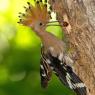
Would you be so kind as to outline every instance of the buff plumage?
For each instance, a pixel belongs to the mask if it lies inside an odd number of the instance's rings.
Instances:
[[[52,73],[53,72],[55,73],[63,84],[73,90],[78,94],[76,95],[86,95],[86,89],[85,85],[82,81],[75,73],[73,70],[71,65],[69,64],[73,64],[74,61],[69,57],[67,52],[66,49],[66,44],[61,40],[54,36],[53,34],[46,32],[46,30],[45,30],[50,19],[51,18],[50,14],[51,13],[47,11],[47,5],[42,3],[42,0],[36,1],[35,2],[35,6],[31,5],[28,1],[28,7],[25,7],[26,12],[24,13],[26,14],[20,13],[20,19],[19,23],[29,27],[33,29],[40,38],[42,42],[43,45],[41,51],[41,62],[40,69],[41,83],[42,87],[46,88],[50,79],[51,79]]]

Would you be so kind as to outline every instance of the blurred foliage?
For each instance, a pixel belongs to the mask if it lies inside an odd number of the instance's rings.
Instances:
[[[40,40],[35,34],[32,30],[24,26],[17,24],[18,20],[18,13],[24,11],[22,6],[26,6],[26,0],[0,0],[0,95],[54,95],[74,95],[72,91],[63,86],[58,79],[57,79],[55,75],[53,75],[52,80],[51,80],[48,88],[46,89],[42,89],[40,86],[40,73],[39,75],[40,53],[41,42]],[[51,32],[60,38],[62,38],[63,33],[60,27],[56,26],[51,26],[47,28],[47,31]],[[33,3],[33,0],[28,0],[32,3]]]

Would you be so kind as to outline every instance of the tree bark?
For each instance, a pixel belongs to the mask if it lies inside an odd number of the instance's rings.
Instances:
[[[82,80],[83,80],[87,87],[87,95],[95,95],[95,0],[49,0],[49,2],[52,6],[53,12],[54,10],[57,14],[57,17],[61,25],[63,22],[63,20],[68,22],[70,24],[66,27],[63,27],[63,32],[65,29],[66,37],[68,37],[70,48],[72,48],[76,51],[77,49],[78,53],[78,59],[75,63],[74,67],[76,72]]]

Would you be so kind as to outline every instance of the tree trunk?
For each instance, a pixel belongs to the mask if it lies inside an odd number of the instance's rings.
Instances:
[[[87,87],[87,95],[95,95],[95,0],[49,0],[49,2],[52,6],[53,12],[54,10],[57,14],[57,18],[62,25],[63,17],[65,22],[66,21],[70,24],[66,27],[63,27],[63,30],[65,30],[66,35],[68,38],[71,49],[72,48],[76,51],[77,49],[78,53],[78,59],[75,63],[74,67],[76,72],[82,80],[83,80]]]

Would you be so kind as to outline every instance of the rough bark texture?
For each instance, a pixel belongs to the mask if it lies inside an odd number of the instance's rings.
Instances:
[[[84,82],[88,88],[87,95],[95,95],[95,0],[49,0],[50,4],[52,5],[53,9],[57,14],[57,17],[61,24],[62,24],[63,19],[69,23],[69,26],[65,28],[63,27],[67,36],[68,37],[70,46],[79,52],[78,60],[77,60],[75,64],[75,68],[76,72]]]

